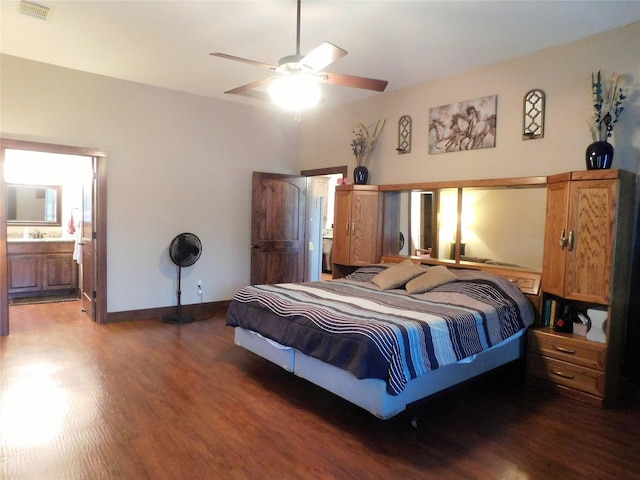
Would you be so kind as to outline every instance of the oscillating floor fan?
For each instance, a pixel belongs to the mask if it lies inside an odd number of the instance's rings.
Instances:
[[[163,323],[180,324],[189,323],[196,320],[193,316],[182,313],[181,298],[181,271],[183,267],[188,267],[194,264],[200,257],[202,249],[202,245],[200,240],[195,234],[189,233],[181,233],[174,238],[170,244],[169,249],[169,255],[172,261],[178,268],[177,297],[177,307],[176,314],[163,317]]]

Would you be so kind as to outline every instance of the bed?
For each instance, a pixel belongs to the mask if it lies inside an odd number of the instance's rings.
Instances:
[[[362,267],[346,277],[330,281],[249,286],[237,291],[227,313],[227,325],[235,328],[234,336],[236,344],[329,391],[361,407],[380,419],[388,419],[404,411],[410,406],[427,397],[519,359],[524,355],[525,331],[536,319],[532,303],[514,282],[497,275],[477,270],[454,270],[441,266],[425,266],[406,261],[396,264],[381,264]]]

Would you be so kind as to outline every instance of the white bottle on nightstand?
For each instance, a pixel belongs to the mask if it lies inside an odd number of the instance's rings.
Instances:
[[[590,320],[591,325],[586,335],[587,340],[593,341],[601,343],[606,343],[606,330],[607,310],[593,309],[588,309],[587,314]]]

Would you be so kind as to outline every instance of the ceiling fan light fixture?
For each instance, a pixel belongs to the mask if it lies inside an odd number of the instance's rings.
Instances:
[[[274,79],[269,88],[269,93],[273,102],[282,109],[290,111],[300,111],[315,107],[320,102],[321,98],[320,88],[314,74],[302,73],[296,73],[294,74],[284,75]]]

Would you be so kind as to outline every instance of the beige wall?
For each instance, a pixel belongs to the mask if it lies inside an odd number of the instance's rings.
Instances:
[[[375,95],[371,99],[337,108],[322,110],[304,117],[300,128],[301,168],[348,164],[351,170],[355,165],[350,148],[352,126],[359,121],[369,124],[381,118],[387,118],[387,124],[370,164],[370,184],[384,184],[429,181],[546,175],[565,171],[585,169],[584,151],[592,139],[586,121],[591,109],[591,73],[600,69],[607,73],[623,73],[631,88],[626,107],[615,130],[613,141],[615,148],[613,167],[639,172],[640,126],[640,22],[628,26],[583,40],[445,78],[438,79],[399,91]],[[497,94],[497,135],[495,148],[435,155],[427,154],[429,108]],[[534,87],[545,91],[547,105],[544,139],[522,141],[522,101],[526,92]],[[397,155],[397,122],[404,113],[413,118],[413,137],[412,154]]]
[[[80,72],[8,56],[1,56],[0,133],[5,138],[105,149],[108,153],[108,312],[175,305],[176,269],[168,258],[167,247],[172,238],[183,231],[193,231],[203,242],[202,258],[194,266],[183,270],[182,299],[185,304],[198,302],[197,281],[203,279],[203,302],[226,300],[249,281],[251,172],[255,170],[288,173],[297,173],[297,127],[288,114],[201,97]]]
[[[0,57],[0,134],[6,138],[106,149],[108,153],[108,312],[175,305],[175,270],[167,255],[168,242],[181,231],[194,231],[204,243],[202,259],[184,272],[183,303],[198,303],[196,281],[203,278],[204,302],[229,299],[238,288],[249,282],[251,171],[289,172],[338,165],[355,165],[349,148],[352,124],[386,118],[388,122],[370,167],[370,183],[395,183],[457,179],[543,175],[585,168],[584,149],[591,140],[586,120],[590,110],[590,74],[598,69],[626,73],[635,91],[616,129],[614,166],[638,172],[640,144],[640,61],[640,22],[589,39],[398,91],[374,96],[369,100],[305,115],[299,128],[288,114],[156,88],[6,56]],[[428,108],[494,94],[498,95],[497,148],[431,156],[427,154]],[[548,97],[544,140],[521,141],[522,99],[526,91],[534,87],[543,89]],[[413,117],[413,153],[400,156],[395,152],[397,121],[404,113]]]

